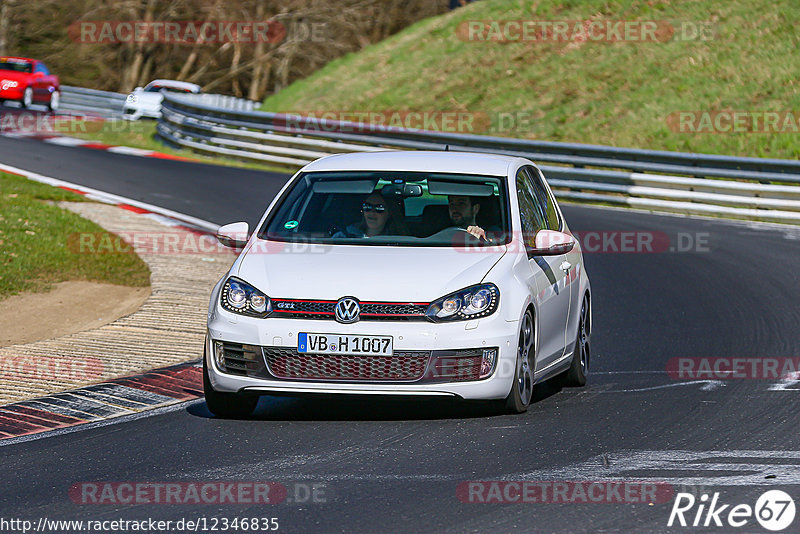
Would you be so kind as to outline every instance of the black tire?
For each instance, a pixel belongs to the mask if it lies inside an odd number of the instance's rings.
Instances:
[[[259,396],[224,392],[218,392],[214,390],[209,379],[205,352],[204,350],[203,365],[203,382],[206,405],[211,413],[219,417],[226,418],[246,418],[251,416],[258,402]]]
[[[508,413],[517,414],[526,412],[531,401],[533,395],[535,364],[535,331],[532,314],[529,309],[524,316],[520,328],[514,380],[511,390],[505,401],[505,409]]]
[[[563,376],[562,384],[567,387],[581,387],[586,385],[591,354],[590,347],[591,324],[590,303],[588,298],[585,294],[582,301],[579,319],[578,329],[575,347],[570,368]]]

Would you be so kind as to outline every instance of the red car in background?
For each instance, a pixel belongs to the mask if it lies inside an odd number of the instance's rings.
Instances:
[[[45,104],[52,112],[58,109],[60,97],[60,85],[58,77],[51,74],[43,62],[38,60],[18,57],[0,57],[0,103],[9,100],[15,100],[20,102],[23,108],[28,108],[33,104]]]

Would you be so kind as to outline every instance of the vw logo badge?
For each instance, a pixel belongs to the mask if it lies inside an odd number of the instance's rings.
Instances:
[[[360,317],[360,305],[357,299],[350,297],[342,297],[337,303],[335,307],[335,317],[338,322],[346,324],[357,322]]]

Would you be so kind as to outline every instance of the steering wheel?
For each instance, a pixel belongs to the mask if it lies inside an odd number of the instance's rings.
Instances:
[[[452,226],[443,229],[428,237],[431,238],[445,238],[449,236],[455,237],[457,235],[462,235],[458,232],[462,232],[467,235],[461,237],[469,238],[476,243],[482,242],[482,240],[470,233],[467,229],[459,227]]]

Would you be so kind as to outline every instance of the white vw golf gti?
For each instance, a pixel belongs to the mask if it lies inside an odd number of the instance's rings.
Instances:
[[[478,400],[502,400],[509,412],[525,412],[536,383],[561,374],[564,385],[584,386],[590,360],[591,292],[580,250],[540,170],[527,159],[474,153],[390,151],[327,156],[305,166],[282,188],[251,235],[246,222],[221,226],[217,236],[224,244],[243,249],[233,265],[211,292],[204,362],[205,397],[209,411],[221,416],[247,416],[254,410],[259,394],[301,395],[316,394],[439,396]]]

